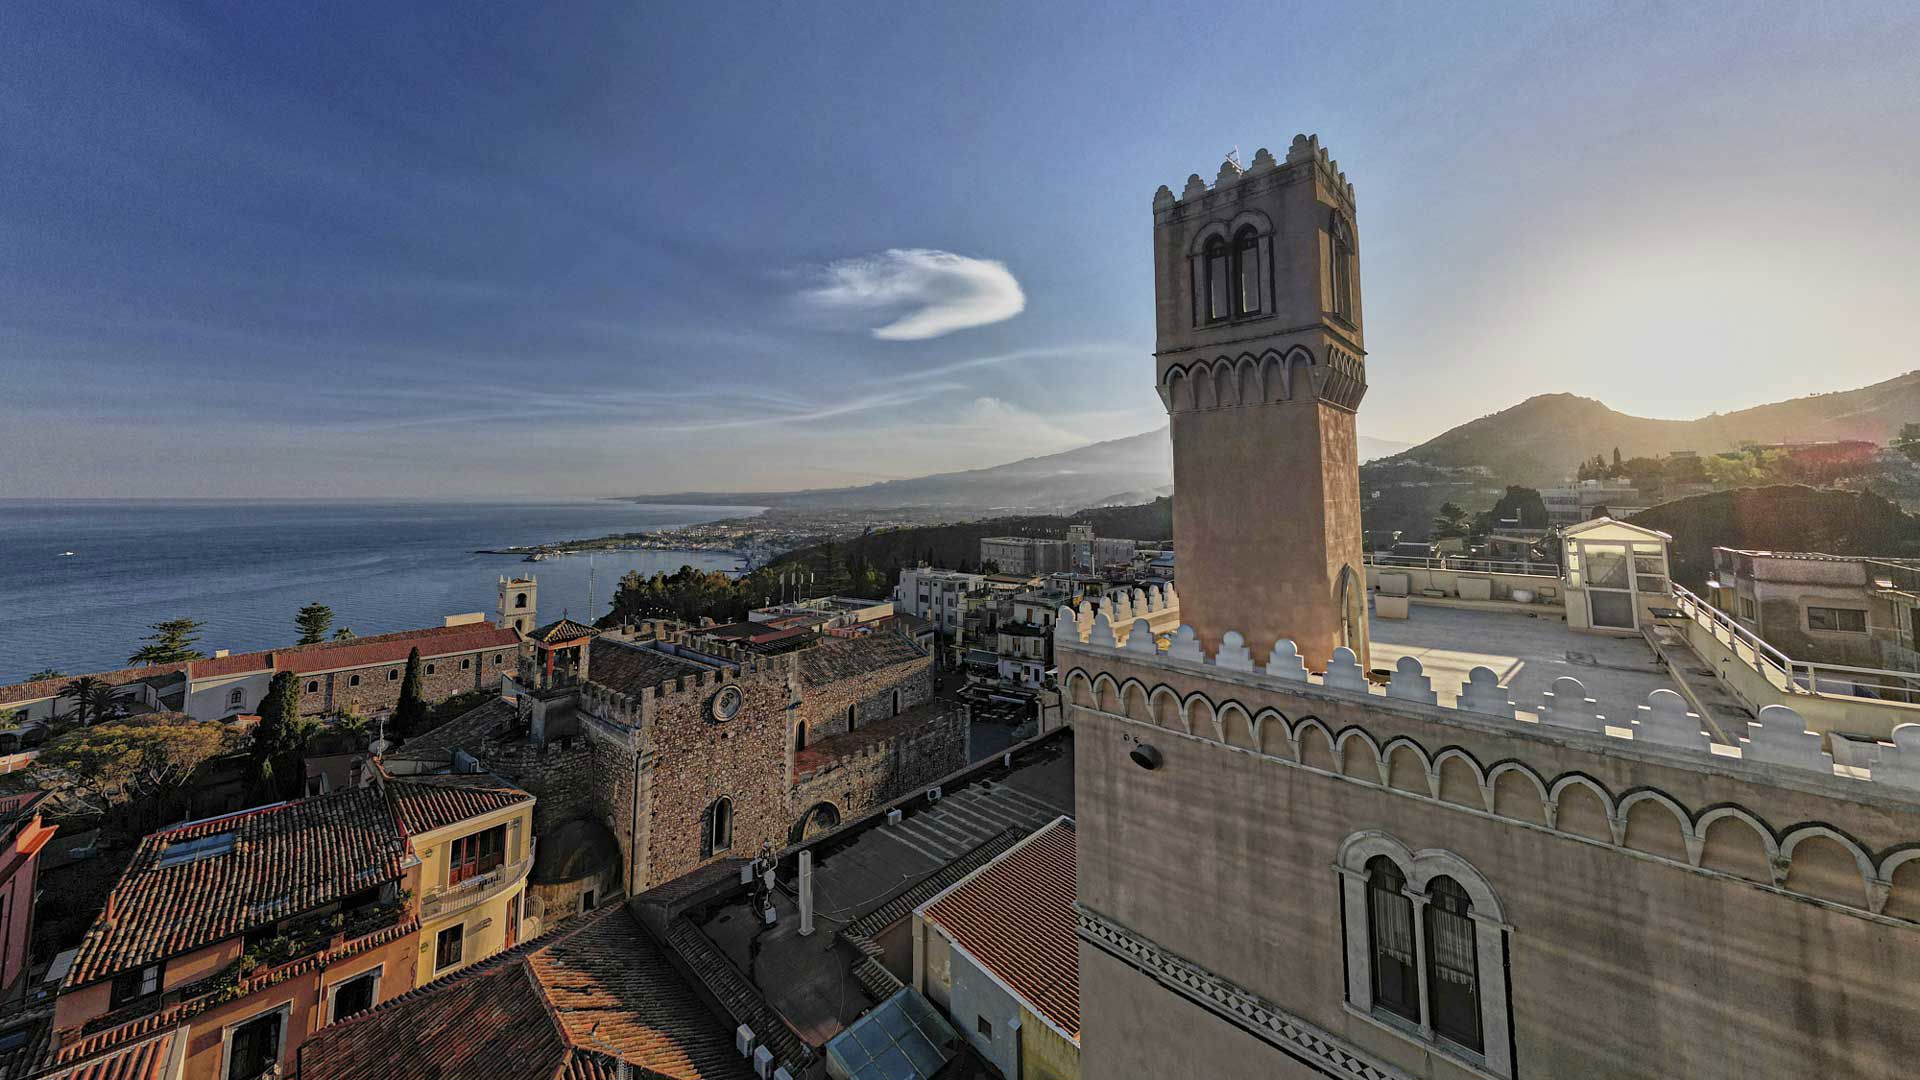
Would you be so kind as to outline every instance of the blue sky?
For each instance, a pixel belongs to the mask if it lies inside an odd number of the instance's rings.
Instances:
[[[1154,428],[1149,203],[1156,186],[1316,131],[1357,185],[1372,389],[1360,417],[1364,434],[1415,441],[1538,392],[1575,391],[1641,415],[1690,416],[1875,381],[1918,366],[1920,253],[1920,7],[1888,5],[1618,5],[1555,13],[1527,6],[1192,5],[445,3],[306,5],[47,1],[0,7],[0,495],[481,496],[842,485],[998,462]]]

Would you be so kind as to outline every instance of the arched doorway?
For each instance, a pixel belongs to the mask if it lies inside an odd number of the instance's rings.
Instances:
[[[841,820],[840,813],[834,804],[822,801],[809,808],[794,825],[790,833],[790,842],[799,843],[820,835],[837,827]]]
[[[1352,650],[1364,668],[1368,659],[1365,606],[1366,595],[1364,586],[1352,566],[1342,566],[1338,586],[1338,602],[1341,615],[1340,644]]]

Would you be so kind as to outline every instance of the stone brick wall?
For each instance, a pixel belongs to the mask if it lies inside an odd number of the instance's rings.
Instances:
[[[808,743],[849,732],[848,708],[855,708],[855,729],[886,719],[931,700],[933,695],[932,657],[923,657],[862,675],[810,688],[803,695],[798,714],[799,722],[804,725]],[[896,689],[899,693],[897,711],[894,698]]]
[[[406,666],[404,659],[397,663],[372,665],[300,676],[302,715],[345,712],[354,712],[371,717],[390,713],[397,704]],[[473,689],[498,687],[500,676],[511,671],[515,661],[514,650],[507,648],[423,658],[422,695],[431,703]],[[462,668],[462,661],[469,661],[469,667]],[[425,672],[428,665],[434,668],[432,673]],[[360,685],[352,685],[357,675]]]
[[[938,709],[923,719],[917,715],[902,716],[899,723],[874,728],[869,739],[860,730],[815,747],[824,753],[809,754],[811,769],[795,777],[792,803],[795,819],[821,802],[833,804],[843,822],[910,793],[967,766],[969,720],[963,709]]]

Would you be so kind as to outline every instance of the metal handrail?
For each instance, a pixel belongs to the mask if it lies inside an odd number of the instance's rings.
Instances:
[[[531,850],[528,855],[516,863],[505,865],[424,897],[421,906],[422,919],[436,917],[449,911],[485,901],[526,877],[531,868],[533,857]]]
[[[1508,561],[1481,559],[1467,556],[1445,556],[1432,558],[1364,553],[1362,565],[1401,567],[1419,569],[1559,577],[1561,568],[1556,564],[1525,561]]]
[[[1727,631],[1726,641],[1737,658],[1740,654],[1737,643],[1745,645],[1753,657],[1752,667],[1786,693],[1823,694],[1819,684],[1824,673],[1831,682],[1841,682],[1853,687],[1864,685],[1898,697],[1878,700],[1896,700],[1905,704],[1920,704],[1920,672],[1903,672],[1889,669],[1869,668],[1793,659],[1736,621],[1733,617],[1675,583],[1672,588],[1678,608],[1721,640],[1718,630]],[[1874,682],[1845,677],[1854,675],[1874,676]],[[1857,697],[1861,695],[1849,693],[1841,696]]]

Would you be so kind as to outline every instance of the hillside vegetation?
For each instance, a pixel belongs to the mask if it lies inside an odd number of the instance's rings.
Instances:
[[[1699,589],[1711,572],[1714,546],[1777,551],[1814,551],[1832,554],[1911,558],[1920,557],[1920,518],[1902,512],[1896,505],[1874,493],[1816,489],[1797,485],[1779,485],[1717,492],[1685,498],[1655,506],[1629,519],[1634,523],[1666,532],[1674,537],[1670,550],[1671,574],[1687,588]]]
[[[1621,414],[1598,401],[1569,394],[1538,395],[1502,411],[1459,426],[1386,461],[1407,460],[1442,466],[1486,466],[1503,480],[1535,486],[1551,485],[1574,475],[1583,461],[1618,448],[1625,457],[1652,457],[1687,448],[1707,455],[1744,445],[1805,441],[1862,440],[1885,444],[1897,436],[1904,424],[1920,417],[1920,371],[1862,388],[1805,397],[1692,420],[1661,420]]]

